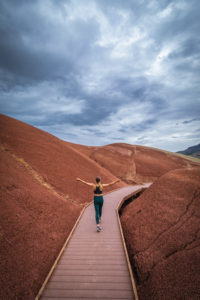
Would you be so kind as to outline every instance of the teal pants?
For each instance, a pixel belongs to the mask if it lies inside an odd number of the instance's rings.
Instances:
[[[103,196],[94,196],[94,203],[95,211],[96,223],[99,224],[99,218],[100,218],[102,214],[102,210],[104,199],[103,201]]]

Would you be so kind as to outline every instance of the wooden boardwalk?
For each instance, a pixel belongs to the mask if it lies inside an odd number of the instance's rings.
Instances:
[[[104,196],[104,203],[102,217],[102,231],[97,233],[96,229],[94,208],[93,204],[89,205],[85,210],[78,224],[53,273],[45,288],[40,299],[46,300],[59,299],[124,299],[135,299],[129,271],[119,224],[116,209],[123,198],[129,195],[132,195],[143,188],[148,186],[129,186],[115,191]]]

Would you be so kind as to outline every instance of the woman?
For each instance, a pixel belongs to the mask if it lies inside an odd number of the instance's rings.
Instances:
[[[97,231],[100,232],[102,228],[100,225],[101,221],[102,210],[103,204],[103,188],[106,187],[113,185],[120,181],[119,179],[110,183],[106,184],[102,184],[101,182],[101,178],[100,177],[96,177],[96,185],[92,183],[89,183],[79,178],[77,178],[77,181],[79,181],[87,185],[92,186],[94,193],[94,204],[96,217]]]

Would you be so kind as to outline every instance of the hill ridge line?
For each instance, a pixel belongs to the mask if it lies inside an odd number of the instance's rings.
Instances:
[[[128,149],[131,151],[130,159],[131,157],[131,163],[129,165],[129,174],[127,170],[126,178],[121,178],[119,175],[117,178],[119,177],[122,180],[126,182],[124,183],[128,183],[127,181],[131,178],[130,173],[131,173],[131,169],[133,170],[135,168],[134,172],[135,176],[137,176],[137,169],[136,164],[134,158],[134,157],[136,153],[136,148],[134,145],[132,150]],[[95,154],[99,151],[97,150],[93,150],[89,156],[89,158],[95,162],[96,162],[95,158]],[[116,176],[113,171],[108,168],[106,169],[106,167],[101,162],[97,162],[101,167],[107,170],[114,176],[116,177]],[[136,180],[138,179],[134,178],[134,183],[137,184],[141,184],[141,182],[140,182]],[[111,145],[107,145],[104,147],[109,147],[111,148],[113,144],[109,144]],[[132,162],[132,166],[131,164]],[[134,164],[134,168],[133,167]]]
[[[6,152],[20,164],[31,174],[33,178],[43,186],[49,190],[55,195],[59,197],[62,201],[67,202],[69,202],[77,206],[83,206],[83,204],[79,204],[78,202],[74,200],[69,198],[69,196],[55,190],[55,189],[52,185],[45,181],[43,177],[34,170],[23,158],[19,157],[6,147],[2,145],[0,145],[0,148],[1,150]]]
[[[110,173],[110,175],[114,176],[115,178],[119,178],[107,168],[99,163],[99,162],[94,160],[91,156],[87,156],[87,155],[81,152],[81,151],[74,147],[70,145],[65,145],[75,152],[88,161],[96,166],[97,166],[105,170],[106,172]],[[96,151],[92,152],[92,155],[94,152]],[[62,141],[65,142],[67,141]],[[121,180],[123,181],[122,178]],[[100,145],[99,147],[101,147]]]

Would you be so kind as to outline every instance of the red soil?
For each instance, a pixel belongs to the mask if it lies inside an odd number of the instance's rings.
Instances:
[[[72,144],[72,146],[80,151],[95,161],[108,170],[114,175],[126,182],[130,184],[147,182],[154,181],[159,177],[165,173],[171,170],[179,168],[188,167],[196,164],[179,156],[172,153],[160,150],[142,146],[136,146],[120,143],[122,144],[115,144],[99,147],[87,147],[79,145]]]
[[[125,144],[115,144],[102,147],[88,147],[65,142],[45,132],[24,123],[5,116],[0,115],[1,166],[0,213],[0,299],[32,299],[37,293],[54,260],[73,226],[84,204],[92,200],[92,194],[90,188],[76,181],[76,176],[92,182],[97,175],[101,176],[104,183],[112,181],[118,177],[123,180],[113,188],[124,187],[127,183],[144,182],[157,179],[161,175],[172,169],[190,167],[194,164],[174,155],[159,150]],[[163,197],[171,184],[170,177],[160,191],[152,187],[148,191],[153,191],[151,197],[157,199],[158,195]],[[129,215],[127,211],[123,218],[127,234],[131,230],[132,218],[124,219]],[[147,237],[154,244],[149,228],[144,227],[144,223],[139,223],[142,229],[146,228]],[[179,198],[179,190],[174,185],[173,195]],[[165,214],[164,222],[169,223],[171,215]],[[136,235],[139,244],[145,243],[141,237]],[[138,260],[144,270],[141,274],[145,273],[146,261],[142,266],[142,261]],[[151,225],[157,224],[154,217]],[[166,206],[160,203],[160,210]],[[130,246],[133,238],[129,237]],[[144,293],[149,290],[144,286]],[[172,216],[175,212],[168,210]],[[151,205],[157,206],[157,202]],[[169,264],[169,268],[174,267]],[[112,187],[106,191],[112,190]]]
[[[91,182],[99,174],[104,182],[114,181],[116,177],[85,156],[73,149],[66,143],[51,135],[26,124],[2,115],[0,117],[1,158],[0,221],[0,299],[33,299],[36,295],[74,224],[84,204],[92,200],[91,189],[76,181],[76,177],[80,177]],[[114,186],[116,188],[127,185],[121,182]]]
[[[22,159],[27,163],[47,182],[57,191],[67,196],[72,200],[81,203],[89,202],[92,200],[91,195],[91,191],[87,186],[83,185],[76,181],[76,177],[82,177],[87,181],[93,182],[96,176],[100,175],[104,183],[116,180],[116,177],[111,174],[108,170],[104,169],[95,162],[76,150],[72,148],[70,143],[65,142],[43,131],[24,123],[2,115],[0,117],[0,125],[1,131],[0,135],[1,143],[4,147],[13,153],[18,157]],[[125,185],[122,181],[115,186],[116,189]]]
[[[138,198],[125,207],[121,219],[126,239],[131,257],[134,263],[138,278],[139,299],[163,299],[167,300],[176,299],[200,299],[200,215],[200,167],[196,167],[171,171],[161,177],[147,190]]]
[[[33,299],[40,287],[51,267],[65,240],[69,234],[81,210],[81,207],[67,201],[63,198],[55,195],[53,192],[42,185],[28,173],[26,168],[15,160],[7,151],[1,151],[1,182],[0,197],[1,197],[0,206],[0,299]]]

